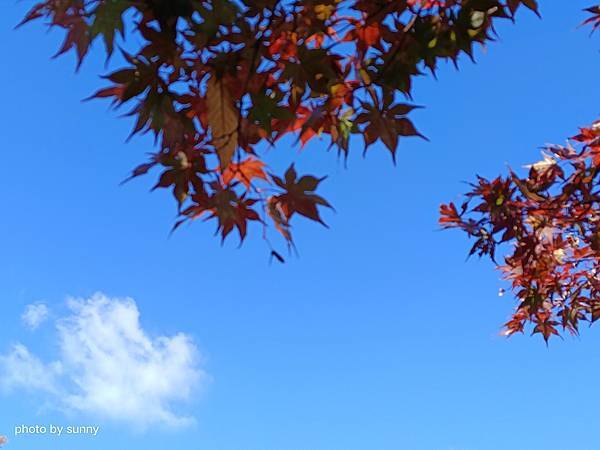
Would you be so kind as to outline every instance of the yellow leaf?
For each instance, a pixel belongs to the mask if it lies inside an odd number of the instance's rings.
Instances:
[[[332,5],[328,5],[320,4],[314,7],[314,10],[316,14],[316,16],[319,20],[324,21],[330,18],[336,8]]]
[[[229,92],[221,79],[217,79],[213,76],[207,81],[207,93],[206,97],[207,105],[207,119],[212,135],[212,142],[216,149],[219,157],[221,167],[227,167],[232,159],[238,143],[238,128],[239,114],[234,104]]]

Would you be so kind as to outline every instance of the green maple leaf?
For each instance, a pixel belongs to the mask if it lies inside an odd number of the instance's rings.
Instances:
[[[105,0],[99,4],[94,12],[94,20],[90,28],[91,39],[94,40],[97,36],[102,35],[109,58],[113,52],[115,35],[117,31],[123,36],[124,32],[123,13],[133,5],[130,0]]]

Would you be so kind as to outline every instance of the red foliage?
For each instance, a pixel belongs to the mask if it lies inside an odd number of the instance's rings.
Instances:
[[[571,138],[574,144],[546,147],[542,160],[530,166],[528,177],[521,178],[511,170],[509,175],[490,180],[480,177],[467,196],[467,200],[459,209],[452,203],[441,206],[440,224],[445,228],[459,228],[476,240],[470,253],[489,256],[494,260],[497,246],[508,243],[510,249],[499,267],[505,279],[511,281],[512,289],[519,302],[516,312],[506,326],[505,335],[523,331],[528,321],[534,324],[533,333],[540,333],[546,341],[553,335],[558,335],[557,327],[577,335],[580,320],[595,321],[600,317],[600,191],[597,186],[600,175],[600,121]]]
[[[567,146],[550,146],[545,149],[542,160],[529,166],[529,176],[521,178],[511,170],[509,175],[491,180],[479,177],[459,209],[452,203],[440,206],[440,223],[443,228],[459,228],[476,240],[469,255],[489,256],[495,263],[497,247],[506,243],[511,249],[504,257],[504,263],[497,266],[509,282],[518,301],[516,311],[505,325],[504,334],[508,336],[525,330],[527,324],[532,323],[534,334],[541,334],[546,342],[554,335],[559,336],[559,328],[578,335],[580,321],[594,322],[600,318],[600,154],[600,119],[572,138]],[[593,15],[583,24],[592,24],[594,30],[600,25],[600,5],[585,10]]]
[[[183,220],[205,217],[214,219],[223,239],[235,228],[243,241],[250,221],[267,225],[267,218],[291,245],[290,220],[296,214],[324,224],[318,207],[329,207],[329,203],[314,192],[323,178],[297,175],[292,165],[282,179],[271,172],[260,154],[261,143],[271,144],[288,134],[295,134],[303,145],[316,136],[328,138],[343,156],[348,156],[350,135],[363,134],[366,147],[380,140],[394,156],[400,139],[405,136],[421,136],[407,115],[415,107],[396,101],[397,93],[410,99],[412,79],[428,69],[434,72],[440,59],[456,61],[462,53],[472,56],[473,45],[491,40],[495,20],[512,19],[520,4],[537,11],[535,0],[460,0],[434,1],[412,0],[310,0],[287,2],[276,0],[44,0],[33,8],[23,22],[45,18],[51,26],[66,30],[66,38],[58,54],[74,49],[80,66],[94,40],[102,39],[109,55],[114,51],[116,36],[133,36],[143,44],[132,54],[124,52],[125,66],[105,77],[113,84],[97,92],[94,97],[111,98],[115,106],[131,105],[130,115],[136,119],[133,133],[153,132],[161,146],[155,156],[132,172],[132,179],[158,166],[163,170],[156,187],[172,189]]]

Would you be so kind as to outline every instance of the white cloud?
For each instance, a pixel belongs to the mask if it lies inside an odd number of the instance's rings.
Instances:
[[[144,428],[154,424],[170,426],[181,426],[189,424],[193,419],[176,413],[173,408],[176,402],[190,400],[193,392],[204,384],[208,376],[198,368],[198,351],[189,336],[180,333],[173,336],[150,337],[140,325],[138,308],[134,300],[109,298],[102,294],[96,294],[88,299],[69,299],[68,305],[71,312],[69,316],[58,320],[57,326],[60,360],[49,365],[42,362],[21,345],[16,345],[8,356],[0,357],[0,374],[8,375],[6,387],[15,389],[22,388],[39,391],[49,395],[58,407],[124,422]]]
[[[62,371],[62,367],[60,363],[56,362],[46,365],[38,358],[30,353],[24,345],[16,344],[7,355],[0,355],[0,385],[4,391],[18,390],[23,389],[29,391],[40,391],[51,394],[58,394],[57,380]]]
[[[24,312],[21,317],[24,324],[32,330],[36,329],[48,318],[49,312],[48,308],[45,304],[41,303],[36,303],[27,305]]]

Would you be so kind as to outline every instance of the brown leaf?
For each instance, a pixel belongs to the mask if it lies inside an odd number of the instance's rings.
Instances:
[[[238,134],[239,114],[234,104],[229,92],[221,79],[217,79],[213,74],[207,83],[206,103],[207,107],[207,118],[212,134],[212,142],[216,149],[219,157],[221,167],[227,167],[230,163],[232,159],[238,143]]]
[[[292,164],[285,173],[285,181],[277,176],[272,177],[276,184],[286,192],[274,198],[280,212],[282,212],[286,223],[289,222],[290,218],[296,213],[327,226],[320,217],[318,206],[327,207],[333,209],[329,203],[322,197],[314,193],[318,186],[325,178],[318,178],[308,175],[297,179],[297,172]]]

